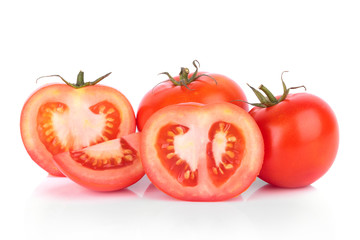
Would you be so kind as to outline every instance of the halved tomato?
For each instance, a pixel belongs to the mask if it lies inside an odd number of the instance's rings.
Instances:
[[[42,87],[32,94],[23,107],[20,126],[22,139],[26,149],[33,160],[41,167],[49,173],[56,176],[63,176],[61,172],[57,169],[52,160],[53,155],[68,151],[79,149],[102,142],[117,138],[135,132],[135,116],[132,107],[126,97],[118,91],[110,87],[99,85],[88,85],[92,83],[86,83],[78,81],[79,85],[53,84]],[[104,78],[107,74],[99,79]],[[78,77],[81,76],[81,71]]]
[[[145,171],[152,183],[161,190],[169,195],[182,200],[197,201],[216,201],[228,199],[238,195],[247,189],[256,178],[262,165],[264,151],[262,135],[257,125],[251,116],[244,109],[229,103],[218,103],[206,105],[192,103],[188,104],[173,105],[163,108],[152,115],[145,125],[142,132],[141,145],[141,157]]]
[[[102,191],[112,191],[121,189],[131,185],[143,177],[144,173],[139,155],[139,145],[140,137],[139,133],[129,135],[108,141],[79,150],[75,150],[58,154],[54,156],[55,163],[62,173],[78,184],[93,190]]]

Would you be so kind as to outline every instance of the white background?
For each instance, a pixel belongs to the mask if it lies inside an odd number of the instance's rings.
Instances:
[[[171,239],[293,239],[359,239],[359,156],[359,138],[360,37],[359,32],[360,8],[355,1],[186,1],[46,1],[13,1],[0,1],[0,51],[1,115],[0,134],[1,158],[0,239],[9,239]],[[145,178],[127,190],[105,194],[89,191],[63,178],[51,178],[31,160],[21,142],[19,124],[21,108],[30,94],[47,82],[59,82],[59,79],[43,79],[36,85],[35,78],[49,74],[59,74],[74,82],[79,69],[85,71],[85,80],[92,80],[108,72],[114,73],[102,83],[118,89],[127,96],[136,111],[142,96],[157,83],[165,79],[156,73],[167,71],[176,76],[182,66],[193,69],[191,63],[195,58],[201,62],[201,70],[226,75],[239,83],[251,101],[256,101],[246,83],[257,86],[263,83],[277,93],[281,93],[280,73],[285,70],[290,71],[284,76],[288,86],[306,85],[309,93],[315,94],[327,101],[336,113],[340,128],[340,147],[334,164],[325,176],[307,188],[291,190],[273,188],[258,180],[241,196],[230,201],[215,203],[196,203],[175,201],[160,192]]]

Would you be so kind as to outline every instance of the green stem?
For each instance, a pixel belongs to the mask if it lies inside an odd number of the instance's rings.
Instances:
[[[194,59],[193,64],[196,69],[194,73],[192,74],[191,78],[189,78],[189,74],[190,72],[188,68],[181,67],[181,70],[179,74],[179,81],[177,81],[167,72],[163,72],[159,74],[164,74],[168,76],[170,81],[176,86],[183,86],[190,90],[192,90],[188,85],[192,82],[198,79],[199,77],[204,76],[208,77],[214,80],[214,81],[217,85],[217,80],[212,77],[206,74],[202,74],[198,75],[198,70],[200,66],[200,65],[199,61],[195,60]]]
[[[78,74],[77,79],[76,86],[83,86],[84,84],[84,72],[82,71],[81,70]]]
[[[112,73],[110,72],[108,73],[91,82],[84,82],[84,72],[80,71],[78,74],[76,84],[71,83],[67,81],[62,77],[59,75],[50,75],[39,77],[36,81],[36,83],[39,79],[43,78],[52,77],[58,77],[67,85],[77,89],[80,88],[88,86],[92,86],[95,85],[105,78],[109,76]]]
[[[302,88],[303,87],[306,91],[306,87],[304,85],[296,87],[293,87],[287,88],[284,81],[283,80],[283,74],[288,71],[284,71],[281,75],[281,79],[283,87],[283,92],[282,96],[278,99],[272,94],[272,92],[263,85],[262,84],[259,88],[260,90],[265,93],[266,97],[259,91],[254,88],[248,84],[249,88],[250,87],[257,97],[259,99],[260,103],[247,103],[254,106],[264,108],[270,107],[275,105],[285,100],[292,89]]]
[[[274,95],[263,85],[262,84],[259,88],[260,90],[264,92],[270,101],[271,102],[276,104],[277,102],[278,104],[278,101]]]

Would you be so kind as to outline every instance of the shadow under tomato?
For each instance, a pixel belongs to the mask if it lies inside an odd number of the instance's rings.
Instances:
[[[147,188],[144,194],[144,198],[152,199],[156,200],[169,201],[180,201],[174,198],[169,196],[160,190],[153,184],[151,182]]]
[[[183,201],[172,197],[166,194],[159,189],[153,184],[151,183],[146,190],[144,194],[144,198],[159,200],[166,201],[171,201],[190,202],[195,202],[196,204],[196,201]],[[241,195],[240,195],[231,199],[223,201],[223,202],[232,201],[243,201],[243,199]]]
[[[265,184],[252,193],[246,200],[241,207],[241,212],[245,214],[251,222],[256,223],[258,230],[265,232],[270,236],[277,236],[279,240],[288,236],[297,236],[293,239],[301,239],[308,238],[310,233],[314,238],[331,239],[335,235],[334,228],[334,221],[331,210],[326,197],[322,195],[321,191],[312,186],[300,188],[280,188],[269,184]],[[281,226],[282,232],[278,231]]]
[[[68,179],[69,178],[49,176],[33,191],[32,197],[39,198],[50,198],[60,200],[73,200],[71,201],[81,200],[88,201],[101,198],[101,199],[120,198],[136,198],[137,196],[136,194],[128,189],[122,189],[117,191],[107,192],[94,191],[81,186]]]
[[[316,191],[316,188],[310,185],[306,187],[298,188],[285,188],[277,187],[273,185],[269,184],[265,184],[265,185],[261,187],[257,190],[251,195],[249,197],[246,201],[259,200],[265,200],[271,198],[282,198],[289,197],[304,196],[305,194],[309,194]]]

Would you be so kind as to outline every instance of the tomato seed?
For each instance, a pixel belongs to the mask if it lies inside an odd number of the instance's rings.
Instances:
[[[109,134],[112,134],[112,131],[108,129],[104,129],[105,132]]]
[[[175,153],[171,153],[167,154],[166,158],[167,156],[167,159],[170,159],[174,157],[175,155]]]
[[[59,107],[55,109],[58,111],[56,112],[63,113],[64,112],[64,108],[63,107]]]
[[[190,170],[187,170],[184,174],[184,178],[187,179],[189,179],[190,175]]]
[[[46,142],[50,143],[54,138],[54,136],[51,136],[47,138],[46,141]]]
[[[230,151],[226,151],[226,153],[230,158],[234,158],[235,156],[234,152]]]
[[[130,149],[127,149],[123,150],[124,154],[132,154],[132,151]]]
[[[133,159],[132,155],[126,155],[125,154],[124,159],[128,161],[132,161]]]
[[[54,130],[52,128],[48,130],[45,132],[45,135],[48,136],[52,133],[53,133]]]
[[[227,141],[232,142],[236,142],[236,140],[237,140],[235,136],[230,136],[232,137],[228,137],[227,140]]]
[[[178,159],[180,160],[177,160],[175,164],[178,165],[182,164],[183,160],[182,159]]]
[[[228,143],[227,142],[226,147],[231,148],[233,148],[233,144],[232,143]]]
[[[184,132],[182,128],[180,127],[176,127],[177,132],[182,135],[184,134]]]
[[[102,105],[102,106],[99,107],[99,113],[103,114],[106,107]]]
[[[234,167],[232,166],[234,165],[230,164],[223,163],[224,168],[227,169],[231,169]]]
[[[110,139],[105,136],[102,136],[102,138],[104,141],[108,141]]]
[[[121,164],[122,160],[120,157],[116,157],[115,160],[118,165]]]
[[[115,112],[116,111],[112,108],[110,108],[107,113],[107,114],[111,114]]]

